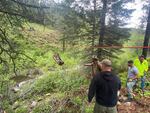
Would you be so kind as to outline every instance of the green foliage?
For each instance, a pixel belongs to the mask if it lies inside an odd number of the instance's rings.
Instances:
[[[34,100],[39,100],[36,105],[33,109],[32,113],[50,113],[54,106],[48,101],[52,101],[54,97],[60,102],[66,100],[66,106],[59,105],[61,106],[56,105],[58,113],[73,113],[83,111],[81,112],[89,113],[93,112],[93,104],[89,107],[86,102],[87,93],[86,93],[87,87],[84,88],[83,95],[81,91],[81,87],[89,85],[89,81],[82,75],[86,75],[80,72],[85,70],[81,65],[81,60],[83,63],[87,56],[85,58],[85,51],[84,49],[90,46],[93,35],[93,11],[91,6],[93,5],[90,0],[78,0],[78,2],[75,0],[65,0],[56,7],[55,6],[56,4],[52,6],[51,15],[47,15],[51,19],[37,18],[40,20],[36,20],[36,16],[30,20],[42,23],[48,23],[53,26],[44,27],[40,25],[33,23],[24,23],[24,20],[12,15],[0,13],[1,18],[0,23],[2,30],[7,31],[6,35],[14,49],[14,51],[11,50],[12,60],[9,55],[2,54],[1,57],[8,62],[9,68],[8,70],[6,65],[0,64],[0,76],[0,81],[0,86],[1,84],[0,93],[9,99],[2,101],[2,107],[9,113],[28,113],[30,102]],[[105,43],[108,45],[121,45],[128,39],[129,35],[128,29],[126,29],[123,27],[126,23],[120,19],[127,20],[125,19],[129,17],[132,10],[125,9],[122,6],[126,4],[129,0],[126,1],[126,3],[122,0],[117,0],[116,4],[112,5],[112,1],[108,1],[110,4],[108,9],[109,21],[106,27],[106,37]],[[27,84],[23,87],[19,93],[15,95],[8,91],[9,87],[15,85],[10,79],[12,74],[14,70],[14,66],[16,71],[20,74],[26,75],[28,70],[34,68],[38,68],[42,70],[44,74],[42,76],[35,78],[35,82]],[[105,56],[117,56],[121,58],[117,61],[116,59],[113,64],[115,68],[122,72],[119,75],[121,79],[123,85],[125,88],[126,82],[127,71],[126,73],[127,61],[130,59],[134,59],[137,54],[140,54],[141,50],[123,50],[125,54],[118,54],[118,50],[111,49],[105,51]],[[9,103],[13,101],[8,97],[18,97],[20,92],[24,94],[25,92],[25,96],[16,101],[19,106],[18,106],[15,111]],[[101,26],[99,26],[99,15],[101,12],[101,10],[97,9],[95,13],[96,21],[96,31],[95,29],[96,44],[98,41],[98,33]],[[142,45],[138,42],[132,44],[132,40],[137,39],[142,39],[143,35],[136,33],[132,33],[131,40],[124,45]],[[54,61],[53,56],[55,53],[59,53],[61,58],[66,63],[62,66],[60,66]],[[7,5],[10,11],[14,8],[18,9],[18,5],[9,5],[13,2],[2,0]],[[10,50],[8,44],[3,43],[2,46],[6,49]],[[10,74],[6,76],[2,72],[10,72]],[[33,16],[28,12],[24,13],[28,15],[31,17]],[[37,10],[32,10],[36,14],[37,14]],[[26,3],[33,3],[33,1],[29,1]],[[15,61],[15,66],[13,63],[12,59]],[[43,17],[44,15],[40,13],[40,16]],[[16,12],[22,15],[22,12]],[[99,1],[98,8],[101,4]],[[0,39],[4,36],[0,35]],[[32,91],[26,92],[28,89]],[[63,44],[59,43],[63,41]],[[112,52],[117,54],[111,54]],[[147,92],[146,95],[150,95]],[[14,107],[15,103],[12,103]],[[53,30],[55,28],[58,30]],[[62,45],[64,47],[62,50]],[[34,3],[37,4],[37,1]],[[82,4],[81,6],[79,2]],[[75,91],[77,94],[75,95]]]
[[[140,48],[135,49],[137,48],[124,48],[122,49],[123,53],[115,54],[116,55],[119,57],[116,59],[112,59],[114,65],[113,65],[115,72],[116,70],[119,74],[121,71],[121,73],[125,71],[127,71],[127,66],[128,68],[127,64],[128,60],[133,60],[134,62],[135,58],[136,58],[140,55],[142,54],[142,49]],[[124,45],[125,46],[142,46],[143,42],[143,40],[142,42],[144,36],[143,35],[138,29],[132,29],[130,39],[129,37],[129,41],[126,41]]]
[[[56,88],[56,85],[54,76],[47,76],[45,77],[44,77],[36,81],[35,86],[32,91],[38,94],[41,93],[53,92]]]
[[[44,104],[46,103],[43,103],[37,106],[33,109],[33,113],[51,113],[51,107],[48,103]]]
[[[121,80],[121,83],[123,87],[126,87],[127,77],[127,72],[123,72],[125,73],[120,73],[119,76]]]
[[[144,94],[144,96],[145,96],[149,97],[150,95],[150,91],[146,91]]]
[[[3,109],[8,113],[15,113],[13,109],[12,108],[12,107],[9,102],[8,100],[4,100],[4,102],[3,100],[1,104]]]
[[[15,110],[15,113],[28,113],[28,107],[22,106],[23,107],[19,107],[19,108]]]
[[[33,94],[38,93],[36,94],[46,93],[50,92],[50,93],[59,91],[63,92],[72,91],[80,88],[82,85],[86,83],[86,82],[85,78],[80,75],[78,75],[78,72],[71,72],[67,74],[64,73],[62,76],[60,73],[56,73],[45,76],[36,81],[36,82],[33,89],[31,90],[35,93]]]
[[[92,113],[93,112],[93,108],[91,107],[87,107],[85,113]]]

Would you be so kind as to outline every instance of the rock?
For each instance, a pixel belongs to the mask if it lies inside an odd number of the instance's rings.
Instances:
[[[32,75],[30,74],[29,73],[28,77],[32,78]]]
[[[32,75],[42,75],[43,73],[40,69],[36,68],[34,69],[30,69],[28,70],[26,75],[32,77]]]
[[[37,102],[36,101],[32,101],[31,105],[30,106],[31,110],[33,108],[37,105]]]
[[[23,86],[23,85],[27,83],[27,81],[22,81],[24,82],[20,82],[18,85],[19,88]]]
[[[120,103],[118,100],[117,105],[121,105],[121,101]]]
[[[127,106],[131,106],[131,102],[126,102],[125,105]]]
[[[20,88],[16,86],[17,87],[13,87],[12,90],[15,94],[16,93],[21,90],[20,89]]]
[[[42,75],[44,73],[39,69],[34,69],[33,71],[33,75]]]
[[[20,106],[18,101],[16,101],[13,106],[13,107],[11,108],[16,109]]]
[[[52,94],[48,93],[47,92],[46,96],[50,96]]]
[[[127,100],[127,97],[126,97],[122,95],[119,97],[120,102],[121,101],[123,101]]]

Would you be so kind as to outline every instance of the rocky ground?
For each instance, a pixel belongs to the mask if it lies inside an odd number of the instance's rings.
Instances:
[[[120,95],[120,100],[117,107],[118,107],[118,109],[119,113],[150,113],[150,97],[142,95],[141,97],[139,94],[135,94],[135,98],[134,100],[130,102],[126,101],[127,97],[124,95],[126,94],[125,89],[122,89],[121,96]]]

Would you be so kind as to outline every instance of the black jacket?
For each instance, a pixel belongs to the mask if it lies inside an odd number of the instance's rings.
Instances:
[[[108,107],[114,107],[117,103],[118,97],[117,99],[117,95],[118,89],[119,91],[121,87],[121,83],[119,78],[111,72],[107,72],[108,71],[104,72],[101,72],[96,74],[96,76],[94,76],[92,80],[89,88],[88,97],[88,101],[91,102],[93,97],[95,96],[96,98],[96,102],[101,105]]]

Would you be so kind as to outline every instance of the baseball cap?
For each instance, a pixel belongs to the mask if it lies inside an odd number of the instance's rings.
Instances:
[[[111,66],[112,64],[112,62],[108,59],[103,59],[101,62],[101,64],[103,64],[107,66]]]

